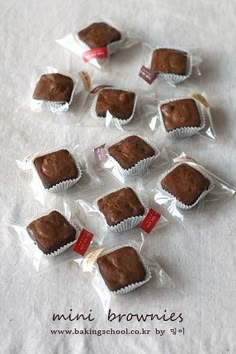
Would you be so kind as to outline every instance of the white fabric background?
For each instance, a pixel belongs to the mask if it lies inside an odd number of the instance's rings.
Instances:
[[[180,325],[153,322],[139,323],[135,321],[113,324],[107,321],[97,295],[85,278],[78,277],[77,264],[70,262],[43,274],[36,274],[32,265],[10,233],[1,228],[0,247],[1,278],[0,295],[0,316],[1,320],[0,341],[0,352],[29,354],[67,353],[152,353],[156,354],[183,353],[236,353],[235,326],[235,197],[226,203],[215,203],[187,229],[173,223],[148,239],[149,247],[159,256],[159,260],[177,285],[177,289],[152,291],[152,285],[121,299],[122,303],[111,309],[121,313],[159,313],[165,309],[169,312],[183,312],[184,322]],[[16,111],[22,99],[27,101],[31,74],[34,66],[43,65],[70,67],[75,70],[82,68],[81,62],[53,41],[72,30],[80,27],[80,21],[102,14],[112,17],[143,37],[146,42],[151,41],[160,44],[170,43],[176,46],[198,48],[203,58],[201,87],[208,93],[218,139],[217,143],[206,147],[199,138],[176,145],[176,150],[191,154],[206,166],[231,184],[236,185],[235,149],[236,145],[235,121],[236,103],[235,64],[236,60],[235,43],[236,29],[235,24],[236,2],[232,0],[227,1],[181,0],[110,1],[55,0],[51,1],[41,0],[8,1],[0,0],[1,51],[0,66],[1,169],[0,179],[1,217],[10,217],[12,213],[17,214],[26,203],[33,203],[31,190],[20,181],[15,161],[36,150],[42,150],[80,138],[84,147],[88,149],[92,141],[101,141],[111,134],[103,129],[80,128],[76,129],[52,124],[48,114],[42,115],[30,112],[27,108]],[[52,323],[52,313],[69,313],[70,308],[75,313],[88,312],[91,308],[96,319],[92,324],[93,328],[135,329],[144,328],[153,330],[151,335],[101,336],[51,335],[50,328],[83,328],[84,323]],[[112,81],[118,77],[132,87],[136,87],[137,69],[141,62],[136,49],[126,54],[119,54],[110,73]],[[155,328],[168,329],[172,327],[185,328],[185,335],[165,335],[161,338],[153,332]],[[93,75],[101,75],[96,71],[90,70]]]

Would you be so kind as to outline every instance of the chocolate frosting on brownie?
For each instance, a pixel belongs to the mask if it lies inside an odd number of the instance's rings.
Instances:
[[[162,115],[164,125],[167,131],[173,130],[177,128],[186,127],[197,127],[201,125],[201,121],[198,109],[196,104],[193,99],[180,99],[182,100],[177,100],[166,103],[161,105],[160,108]]]
[[[152,57],[151,68],[151,70],[158,74],[159,73],[167,73],[181,75],[185,75],[187,70],[187,53],[183,51],[173,49],[162,48],[154,50]]]
[[[70,100],[73,89],[73,81],[70,77],[57,73],[53,73],[51,74],[45,74],[41,76],[37,84],[33,94],[33,98],[37,100],[49,101],[54,102],[69,102]]]
[[[210,181],[205,177],[197,170],[187,164],[182,163],[178,166],[169,173],[167,175],[161,182],[162,188],[168,192],[181,202],[186,205],[191,205],[195,203],[195,202],[204,191],[208,189],[210,185]]]
[[[127,246],[118,249],[98,258],[97,263],[101,274],[108,288],[112,291],[116,291],[125,287],[130,284],[134,284],[141,281],[145,280],[146,275],[146,271],[135,249],[129,246]]]
[[[119,163],[121,167],[125,169],[129,169],[140,161],[144,159],[155,155],[155,152],[153,148],[143,140],[137,136],[130,136],[126,138],[108,148],[109,154]]]
[[[121,39],[121,33],[113,27],[103,22],[97,22],[99,23],[94,23],[90,25],[84,29],[77,33],[80,39],[80,40],[87,44],[91,49],[95,48],[104,47],[113,42],[117,41]]]
[[[110,89],[102,89],[99,93],[97,99],[96,106],[95,110],[98,117],[106,117],[108,111],[112,116],[122,120],[126,120],[130,118],[133,112],[135,100],[135,94],[132,92],[122,90]]]
[[[56,211],[52,211],[47,215],[33,221],[27,226],[27,230],[30,236],[36,243],[39,249],[45,254],[49,254],[57,250],[61,247],[75,240],[76,232],[75,228],[67,221],[63,215]]]
[[[62,149],[36,158],[34,161],[35,166],[39,176],[45,188],[48,189],[60,182],[68,180],[78,178],[78,170],[76,166],[75,162],[68,150]]]
[[[134,191],[130,188],[123,188],[115,192],[109,194],[102,198],[97,202],[99,209],[105,217],[106,221],[108,225],[113,226],[130,217],[135,216],[139,216],[144,215],[145,210]]]

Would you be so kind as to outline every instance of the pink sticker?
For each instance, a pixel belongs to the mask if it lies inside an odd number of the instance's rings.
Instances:
[[[147,214],[143,221],[142,222],[139,227],[145,231],[146,233],[150,233],[155,226],[159,220],[161,216],[162,215],[153,209],[150,209]]]
[[[153,82],[157,77],[157,75],[146,67],[144,66],[142,66],[139,73],[139,76],[149,84],[151,85]]]
[[[102,145],[94,149],[95,160],[96,160],[97,165],[100,165],[104,163],[107,159],[107,157],[105,149],[105,144]]]
[[[92,60],[92,59],[103,58],[107,58],[108,56],[108,52],[107,47],[101,47],[99,48],[95,48],[87,51],[83,53],[82,58],[83,56],[83,59],[86,63]]]

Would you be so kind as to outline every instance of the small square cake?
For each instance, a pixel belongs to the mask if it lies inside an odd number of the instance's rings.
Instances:
[[[190,98],[182,99],[169,102],[161,105],[160,108],[164,125],[167,132],[171,131],[177,128],[188,127],[200,127],[201,121],[200,115],[196,104],[194,100]]]
[[[67,221],[63,215],[56,211],[52,211],[47,215],[33,221],[27,226],[27,231],[32,239],[35,241],[39,249],[45,254],[49,254],[55,251],[69,243],[74,241],[76,237],[76,231],[74,227]]]
[[[182,75],[186,75],[187,71],[187,53],[183,51],[173,49],[161,48],[153,51],[152,59],[151,64],[151,70],[157,74],[161,73]]]
[[[172,195],[179,201],[186,205],[193,205],[204,191],[208,190],[210,185],[210,181],[205,177],[197,170],[187,164],[184,163],[179,165],[170,172],[162,179],[161,184],[162,188],[168,192]]]
[[[123,188],[115,192],[109,194],[102,198],[97,202],[99,209],[105,217],[106,221],[109,226],[113,226],[128,218],[135,216],[143,216],[145,211],[143,206],[134,191],[130,188]]]
[[[33,98],[37,100],[56,102],[62,103],[70,101],[72,92],[74,87],[73,81],[70,77],[57,73],[53,73],[51,74],[45,74],[41,76],[37,84],[33,94]]]
[[[69,151],[63,149],[35,158],[34,163],[35,167],[40,178],[45,188],[49,189],[59,183],[67,180],[76,179],[79,174],[77,167],[74,160]]]
[[[98,117],[106,117],[108,111],[112,116],[122,120],[128,120],[132,115],[134,107],[135,101],[135,94],[132,92],[122,90],[110,89],[102,89],[98,94],[95,111]]]
[[[126,138],[108,148],[109,153],[119,164],[123,169],[128,169],[132,167],[140,161],[147,158],[155,155],[155,152],[153,148],[143,140],[137,136],[130,136]]]
[[[113,27],[104,22],[100,22],[98,23],[94,23],[90,25],[84,29],[79,32],[78,33],[79,39],[85,43],[86,45],[92,49],[94,48],[105,47],[109,44],[113,42],[119,41],[121,38],[121,33]]]
[[[127,246],[118,249],[98,258],[97,263],[101,274],[107,287],[112,291],[116,291],[125,287],[128,285],[137,283],[145,280],[146,275],[146,271],[142,263],[138,254],[135,249],[129,246]]]

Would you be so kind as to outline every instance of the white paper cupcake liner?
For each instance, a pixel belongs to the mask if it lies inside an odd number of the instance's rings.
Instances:
[[[120,233],[126,231],[127,231],[134,228],[141,223],[144,217],[144,215],[140,216],[135,216],[128,218],[113,226],[107,225],[108,227],[111,231]]]
[[[115,225],[112,226],[108,225],[108,224],[104,215],[98,208],[99,212],[102,216],[109,230],[119,233],[130,230],[134,228],[142,222],[146,215],[148,209],[147,208],[147,207],[140,197],[139,197],[135,191],[134,191],[143,207],[144,207],[144,214],[139,216],[133,216],[123,220],[119,223]],[[97,208],[98,206],[97,202],[104,197],[114,192],[117,192],[118,190],[119,189],[115,189],[113,190],[112,190],[102,196],[100,196],[96,201]]]
[[[145,279],[142,281],[130,284],[116,291],[114,291],[110,290],[107,286],[107,288],[111,293],[120,295],[129,293],[142,286],[151,280],[152,276],[151,272],[148,266],[146,266],[144,261],[142,257],[136,249],[128,244],[125,244],[125,245],[114,247],[102,252],[103,253],[98,256],[100,257],[102,256],[110,253],[121,248],[129,246],[130,247],[134,248],[135,250],[138,254],[144,268],[145,268],[146,274]],[[104,279],[99,271],[98,265],[97,264],[98,272],[98,273],[100,277],[106,286]]]
[[[99,121],[103,124],[108,118],[113,120],[115,124],[115,125],[119,125],[123,126],[128,124],[129,123],[130,123],[133,118],[135,112],[137,101],[137,95],[135,94],[133,110],[130,117],[127,119],[120,119],[116,117],[111,115],[109,111],[106,112],[106,116],[104,117],[97,116],[96,111],[96,106],[99,93],[99,91],[96,95],[96,96],[92,103],[90,111],[93,118]],[[109,87],[110,90],[122,90],[127,91],[126,89],[118,88],[111,88]]]
[[[188,137],[190,137],[194,135],[204,128],[206,123],[206,113],[202,104],[198,101],[192,97],[185,97],[183,98],[176,98],[165,100],[159,103],[158,106],[158,113],[160,120],[161,126],[163,131],[168,134],[171,138],[182,139]],[[162,114],[161,110],[161,106],[164,104],[172,102],[181,100],[182,99],[193,99],[196,103],[200,118],[200,125],[197,127],[182,127],[174,129],[170,131],[167,131],[164,123]]]
[[[187,53],[187,58],[186,73],[185,75],[181,75],[168,73],[161,73],[157,74],[157,78],[160,77],[170,83],[170,85],[174,86],[184,81],[191,76],[192,72],[192,57],[191,53],[190,53],[183,49],[184,50],[177,48],[161,47],[158,48],[160,49],[170,49],[181,50]],[[157,49],[156,47],[154,50]]]
[[[76,240],[74,241],[73,241],[61,247],[57,250],[51,253],[47,254],[44,253],[45,256],[48,257],[54,257],[59,255],[63,253],[68,249],[74,244]]]
[[[64,191],[70,188],[78,182],[82,176],[82,172],[78,162],[74,159],[73,155],[70,152],[70,154],[73,158],[76,165],[78,171],[78,175],[77,178],[65,180],[65,181],[60,182],[53,186],[49,188],[45,188],[39,176],[36,168],[34,164],[34,161],[36,157],[34,159],[32,162],[33,173],[35,174],[40,181],[42,185],[42,186],[46,191],[54,193],[59,193]],[[45,155],[45,154],[41,155],[37,155],[37,157],[39,157]]]
[[[114,162],[117,165],[121,172],[123,176],[128,177],[141,175],[141,174],[145,173],[148,168],[152,163],[155,160],[159,157],[160,153],[160,151],[155,147],[153,145],[148,139],[142,137],[137,135],[139,137],[143,140],[154,149],[155,153],[156,154],[152,156],[141,160],[135,164],[135,165],[128,169],[124,169],[114,157],[110,155],[108,150],[107,149],[108,158]]]
[[[73,88],[69,102],[53,102],[51,101],[39,100],[32,98],[31,103],[32,110],[37,112],[44,111],[49,111],[53,113],[62,113],[68,111],[69,107],[71,104],[73,100],[75,92],[79,83],[80,78],[79,77],[76,81],[74,77],[73,77],[67,74],[66,76],[70,77],[73,81]],[[81,90],[82,88],[82,82],[81,84]],[[36,83],[35,87],[38,84]]]
[[[202,199],[204,199],[207,194],[214,188],[214,184],[211,178],[208,174],[199,167],[195,166],[192,166],[192,164],[186,161],[187,162],[182,162],[177,164],[163,174],[161,176],[157,183],[158,188],[163,191],[166,195],[175,200],[176,206],[180,208],[185,210],[189,210],[196,206]],[[210,184],[207,190],[204,190],[194,203],[190,205],[187,205],[178,200],[177,198],[162,187],[161,182],[168,174],[180,165],[182,165],[183,164],[187,164],[191,166],[193,168],[198,171],[206,178],[210,181]]]

